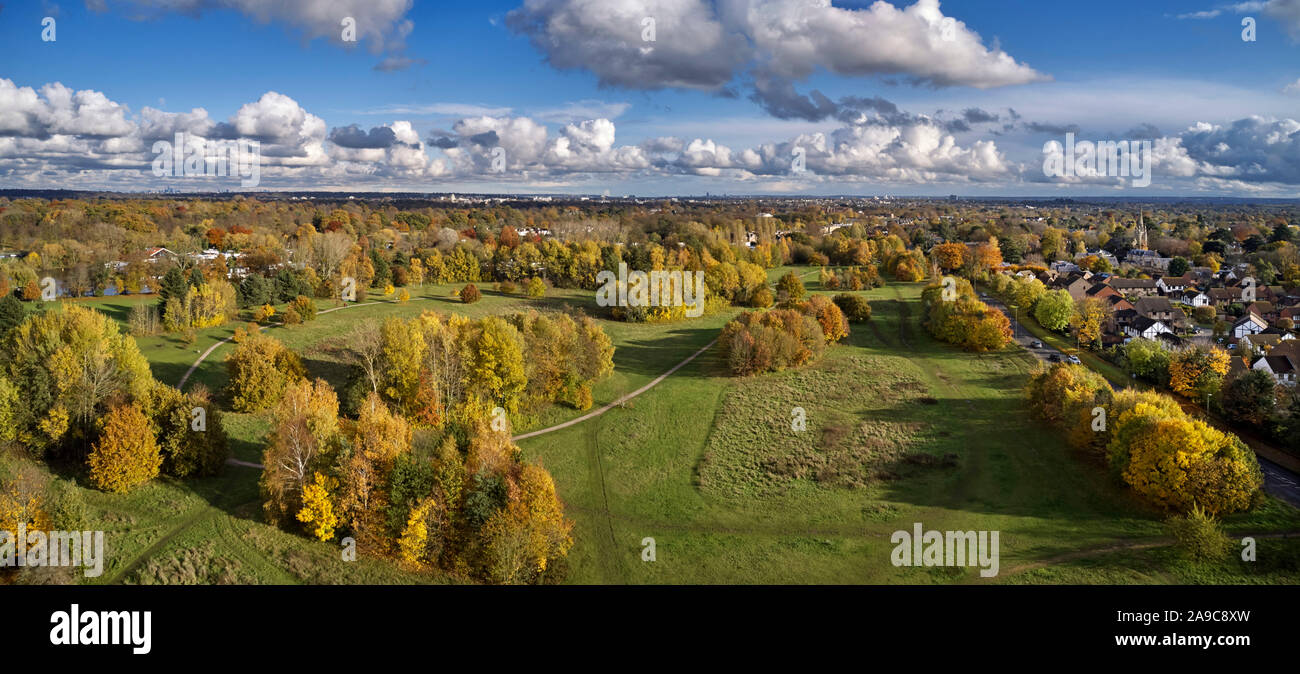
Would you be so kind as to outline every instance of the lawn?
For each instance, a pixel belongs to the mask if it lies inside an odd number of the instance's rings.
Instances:
[[[1012,568],[1079,550],[1163,538],[1162,514],[1142,503],[1098,466],[1070,451],[1052,430],[1027,417],[1019,390],[1034,361],[1021,349],[981,355],[958,352],[927,337],[918,323],[920,284],[896,284],[864,293],[873,303],[873,319],[813,367],[741,380],[727,377],[712,351],[629,405],[583,424],[520,443],[551,470],[578,526],[570,563],[572,581],[586,583],[941,583],[977,580],[975,569],[898,568],[890,564],[890,534],[920,521],[929,530],[999,530],[1003,568]],[[1272,501],[1259,512],[1230,519],[1234,531],[1300,529],[1300,512]],[[1119,564],[1087,582],[1134,582],[1130,568]],[[788,431],[793,406],[806,410],[807,431]],[[643,539],[655,540],[656,562],[642,562]],[[1254,567],[1245,567],[1238,580],[1245,583]]]
[[[919,322],[921,284],[895,284],[861,293],[872,301],[873,318],[814,365],[740,380],[727,375],[713,348],[641,396],[581,424],[520,441],[525,454],[551,470],[575,528],[567,581],[575,583],[924,583],[981,582],[975,569],[893,567],[890,534],[920,521],[927,530],[1000,530],[1002,582],[1297,582],[1297,572],[1285,564],[1189,566],[1163,545],[1162,514],[1137,500],[1099,466],[1070,451],[1051,429],[1027,417],[1020,391],[1034,359],[1018,348],[982,355],[963,353],[928,338]],[[338,543],[320,543],[261,523],[256,468],[228,465],[220,476],[180,483],[161,479],[124,497],[82,489],[90,522],[108,531],[109,551],[105,574],[96,583],[426,583],[446,580],[376,560],[342,561]],[[429,286],[404,306],[387,299],[321,315],[313,322],[270,332],[303,354],[312,373],[341,386],[344,370],[317,348],[323,340],[347,333],[357,322],[416,315],[426,309],[476,316],[573,304],[591,307],[591,293],[558,290],[542,301],[485,292],[483,301],[469,306],[449,299],[450,286]],[[708,343],[738,308],[721,315],[670,324],[602,323],[616,345],[615,373],[595,387],[597,408],[644,385]],[[188,347],[168,336],[139,340],[158,378],[174,384],[201,351],[233,332],[231,326],[205,331]],[[259,463],[268,423],[264,415],[226,414],[234,459]],[[1258,512],[1232,517],[1226,525],[1236,534],[1300,529],[1300,512],[1270,499]],[[218,389],[224,383],[225,345],[210,355],[191,380]],[[557,406],[543,412],[529,427],[546,427],[582,413]],[[107,298],[93,301],[123,321],[130,302],[153,298]],[[1295,552],[1290,542],[1261,542],[1260,551]],[[641,561],[645,538],[655,541],[656,562]],[[790,426],[796,406],[806,415],[805,431]],[[1118,544],[1152,544],[1164,546],[1106,551]]]

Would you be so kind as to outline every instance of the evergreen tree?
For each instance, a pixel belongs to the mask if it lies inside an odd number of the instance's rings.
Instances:
[[[174,298],[182,301],[188,293],[188,285],[182,272],[178,267],[171,267],[163,277],[158,292],[158,304],[160,313],[164,310],[168,300]]]
[[[21,301],[17,299],[14,295],[10,294],[0,300],[0,334],[6,333],[12,328],[21,323],[25,317],[25,311]]]

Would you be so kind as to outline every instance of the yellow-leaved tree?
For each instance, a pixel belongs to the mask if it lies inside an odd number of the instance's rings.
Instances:
[[[1238,438],[1221,432],[1200,420],[1181,415],[1171,417],[1150,405],[1139,402],[1132,411],[1121,415],[1121,427],[1113,442],[1126,442],[1128,462],[1122,473],[1123,480],[1137,491],[1158,504],[1183,512],[1189,512],[1195,505],[1216,516],[1247,509],[1251,506],[1262,482],[1260,471],[1252,453]]]
[[[1170,375],[1170,388],[1176,392],[1203,401],[1209,396],[1216,394],[1221,387],[1223,378],[1229,369],[1230,357],[1223,348],[1198,346],[1176,352],[1171,356],[1169,369]]]
[[[256,332],[246,333],[239,331],[236,335],[237,346],[226,360],[229,383],[227,388],[234,410],[242,412],[256,412],[278,404],[287,385],[305,378],[306,371],[300,357],[273,337]]]
[[[517,464],[507,492],[510,496],[506,507],[496,512],[483,526],[483,573],[490,582],[505,584],[533,583],[539,575],[544,574],[552,561],[566,555],[573,543],[571,532],[573,523],[565,518],[551,476],[541,467],[528,464]]]
[[[446,510],[437,496],[428,496],[419,500],[411,511],[398,542],[399,555],[403,562],[415,569],[422,569],[430,562],[435,560],[441,549],[441,542],[437,535],[431,536],[431,528],[435,533],[441,531]]]
[[[26,445],[39,451],[68,442],[93,437],[94,423],[104,412],[108,399],[120,396],[135,400],[143,399],[155,383],[146,360],[131,337],[120,332],[117,323],[100,312],[77,305],[68,305],[29,316],[22,324],[13,328],[0,346],[0,362],[4,363],[4,375],[21,397],[22,404],[12,408],[11,433]]]
[[[340,466],[341,480],[340,514],[342,519],[353,530],[359,550],[374,554],[388,554],[392,541],[386,534],[387,527],[384,512],[389,502],[387,482],[397,456],[410,453],[412,433],[410,425],[401,417],[392,413],[377,394],[372,392],[362,404],[358,418],[349,429],[352,452]]]
[[[125,404],[112,408],[103,419],[99,440],[94,444],[89,457],[90,482],[102,491],[125,492],[156,477],[162,462],[162,457],[147,418],[136,404]]]
[[[334,509],[331,493],[337,486],[337,481],[316,471],[314,481],[304,487],[302,497],[302,506],[295,518],[304,524],[312,535],[324,542],[334,538],[334,529],[338,522]]]

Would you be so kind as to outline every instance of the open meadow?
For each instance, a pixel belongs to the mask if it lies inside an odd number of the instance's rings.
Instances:
[[[554,475],[567,515],[577,522],[564,580],[571,583],[1291,583],[1300,577],[1300,555],[1300,541],[1261,538],[1259,563],[1188,564],[1170,550],[1160,513],[1117,483],[1103,467],[1070,450],[1053,430],[1029,417],[1020,392],[1035,360],[1016,346],[985,355],[962,352],[932,339],[920,325],[920,284],[893,283],[863,293],[874,314],[813,365],[745,378],[731,377],[712,348],[645,393],[578,424],[518,441],[527,458],[537,460]],[[102,583],[445,583],[437,574],[409,572],[382,560],[341,561],[337,544],[319,542],[262,523],[256,467],[228,464],[218,476],[180,482],[162,478],[123,496],[81,488],[90,521],[104,528],[111,542]],[[482,302],[466,306],[449,296],[455,287],[429,285],[404,304],[382,296],[269,332],[303,355],[309,374],[341,388],[347,371],[324,347],[357,324],[433,311],[480,316],[569,305],[594,311],[590,293],[557,290],[542,300],[485,292]],[[594,411],[645,385],[711,342],[739,308],[721,314],[676,323],[644,324],[599,321],[615,343],[615,372],[594,387]],[[982,580],[976,567],[897,567],[890,563],[891,534],[917,523],[936,530],[995,530],[1002,533],[999,576]],[[233,333],[234,324],[201,331],[190,345],[171,335],[138,340],[157,379],[175,385],[201,354]],[[1269,498],[1262,508],[1224,520],[1230,534],[1300,531],[1300,511]],[[224,413],[234,460],[259,463],[270,421],[265,414]],[[210,352],[186,383],[221,391],[228,343]],[[84,300],[121,322],[142,297]],[[542,429],[582,415],[554,405],[516,433]],[[655,560],[643,561],[646,538],[654,539]],[[801,410],[806,428],[792,430]],[[804,274],[810,291],[821,290]]]

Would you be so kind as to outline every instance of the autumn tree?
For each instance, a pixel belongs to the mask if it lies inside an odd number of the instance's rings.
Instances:
[[[996,238],[992,238],[975,246],[970,255],[970,263],[973,268],[974,276],[983,277],[1002,264],[1003,260],[1001,251]]]
[[[1262,428],[1272,417],[1276,407],[1277,393],[1277,386],[1271,375],[1261,370],[1250,369],[1229,381],[1223,388],[1222,405],[1225,411],[1230,418],[1257,428]]]
[[[236,347],[226,359],[228,379],[227,390],[234,410],[242,412],[253,412],[262,410],[277,404],[289,384],[305,378],[306,371],[300,357],[273,337],[258,332],[237,333]]]
[[[792,304],[801,300],[806,293],[806,290],[800,278],[792,271],[783,275],[778,281],[776,285],[776,295],[778,303],[785,304]]]
[[[506,491],[509,496],[506,506],[494,513],[483,526],[482,561],[483,574],[489,582],[501,584],[521,584],[534,582],[545,573],[553,560],[564,556],[572,545],[572,522],[565,518],[551,476],[544,470],[534,465],[519,465],[511,477]]]
[[[94,445],[89,457],[90,480],[93,485],[104,491],[125,492],[156,477],[159,473],[162,458],[147,418],[136,404],[126,404],[111,408],[103,419],[99,439]]]
[[[466,392],[491,405],[501,406],[512,414],[519,409],[520,396],[527,384],[525,369],[522,337],[512,325],[497,317],[490,317],[482,320],[463,341],[464,387]]]
[[[866,299],[858,295],[854,295],[845,293],[841,293],[834,296],[833,300],[841,309],[849,321],[856,322],[864,322],[870,319],[871,315],[871,309],[870,305]]]
[[[390,497],[386,486],[390,471],[399,456],[409,453],[411,448],[411,429],[405,420],[391,412],[377,394],[371,394],[363,405],[358,418],[348,429],[351,452],[339,467],[341,488],[339,508],[341,520],[347,524],[357,539],[358,549],[375,554],[387,554],[392,545],[384,515]]]
[[[837,304],[824,295],[814,295],[800,308],[803,313],[813,316],[817,321],[828,344],[837,342],[849,335],[848,322],[843,312]]]
[[[337,481],[315,471],[313,481],[303,487],[302,507],[296,515],[296,519],[304,524],[312,535],[322,541],[332,540],[338,519],[334,511],[332,492],[337,486]]]
[[[466,304],[471,304],[477,302],[481,297],[481,293],[473,283],[467,285],[460,291],[459,296],[462,302]]]
[[[1238,438],[1223,433],[1200,420],[1182,416],[1152,420],[1131,435],[1129,450],[1130,460],[1123,474],[1123,479],[1137,491],[1157,503],[1185,513],[1198,505],[1214,516],[1249,509],[1262,481],[1254,455]]]
[[[340,432],[337,395],[325,381],[318,379],[313,383],[303,379],[288,384],[273,414],[273,426],[262,460],[264,466],[260,486],[268,519],[274,523],[284,522],[300,510],[305,489],[314,472],[330,464]]]
[[[947,272],[963,268],[968,252],[967,246],[961,243],[944,243],[934,246],[930,251],[931,260],[943,271]]]
[[[161,473],[171,476],[181,478],[215,475],[222,468],[228,455],[228,438],[224,429],[222,413],[212,401],[206,389],[200,386],[185,394],[172,387],[159,383],[154,386],[149,395],[147,408],[163,459]]]
[[[34,314],[10,332],[0,345],[0,365],[24,404],[18,408],[14,421],[26,445],[38,451],[89,440],[94,434],[92,423],[105,412],[108,399],[118,396],[131,400],[142,400],[154,384],[149,366],[131,337],[120,332],[117,324],[100,312],[77,305],[68,305],[58,309]]]
[[[1212,346],[1197,345],[1174,353],[1171,357],[1169,368],[1170,378],[1169,385],[1171,390],[1203,402],[1218,392],[1230,363],[1230,357],[1226,351]]]
[[[1076,302],[1069,324],[1072,331],[1080,345],[1094,345],[1100,343],[1104,327],[1110,315],[1110,306],[1101,300],[1093,297],[1087,297]]]

